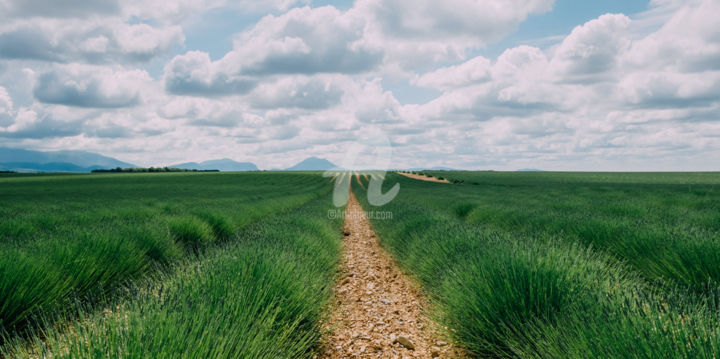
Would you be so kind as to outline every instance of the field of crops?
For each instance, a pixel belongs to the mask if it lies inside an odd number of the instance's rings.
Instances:
[[[0,197],[3,203],[0,239],[0,318],[7,357],[33,357],[39,354],[64,354],[73,357],[255,357],[298,357],[315,344],[322,306],[328,298],[338,254],[340,222],[326,220],[331,188],[319,174],[247,174],[142,174],[31,176],[27,177],[8,175],[0,178]],[[35,333],[35,341],[27,345],[22,338]]]
[[[0,357],[310,358],[318,353],[339,268],[342,248],[342,219],[329,219],[333,187],[319,172],[258,173],[172,173],[65,175],[0,174]],[[713,358],[720,354],[720,173],[526,173],[429,171],[454,183],[425,182],[390,173],[384,180],[385,191],[399,181],[401,190],[395,199],[380,208],[367,203],[367,177],[358,176],[351,187],[364,209],[391,212],[391,216],[369,218],[382,245],[397,261],[402,270],[420,283],[429,301],[428,314],[449,329],[447,335],[472,357],[545,358],[586,357],[619,358]]]
[[[720,280],[720,192],[720,174],[611,174],[454,172],[435,171],[428,174],[449,179],[459,184],[444,184],[416,181],[392,174],[384,185],[401,182],[401,194],[382,209],[393,212],[393,221],[377,220],[373,222],[382,243],[399,261],[401,265],[419,279],[435,304],[434,314],[451,329],[453,337],[477,356],[505,357],[717,357],[720,350],[719,284]]]

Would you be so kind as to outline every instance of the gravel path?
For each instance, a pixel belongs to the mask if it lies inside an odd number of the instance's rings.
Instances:
[[[462,358],[461,352],[436,335],[436,331],[430,328],[431,321],[423,315],[422,307],[425,302],[416,285],[398,269],[394,261],[381,247],[360,205],[351,191],[346,210],[344,233],[345,233],[342,275],[335,287],[336,303],[332,316],[326,328],[330,334],[325,338],[323,346],[324,350],[318,357],[323,358]]]
[[[406,177],[412,178],[417,180],[421,180],[425,181],[443,183],[450,183],[447,179],[443,179],[441,180],[435,177],[428,177],[426,176],[409,173],[401,172],[395,172]]]

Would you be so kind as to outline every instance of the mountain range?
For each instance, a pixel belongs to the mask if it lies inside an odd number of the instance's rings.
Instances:
[[[131,168],[137,168],[138,166],[113,158],[90,152],[73,150],[53,151],[49,152],[0,147],[0,171],[31,172],[89,172],[96,169]],[[225,158],[200,162],[188,162],[171,165],[166,167],[185,169],[230,171],[260,171],[254,163],[248,162],[239,162]],[[326,159],[315,157],[309,157],[291,167],[284,169],[272,169],[276,171],[324,171],[340,168]],[[445,167],[434,167],[429,170],[453,170]],[[416,171],[423,170],[428,168],[413,168],[409,170]],[[518,171],[540,171],[533,169],[522,169]]]
[[[31,172],[89,172],[96,169],[129,168],[136,168],[136,165],[91,152],[70,150],[48,152],[0,147],[0,171]],[[186,169],[230,171],[259,171],[258,167],[254,164],[249,162],[238,162],[226,158],[199,162],[189,162],[172,165],[167,167]],[[326,170],[337,168],[333,163],[325,159],[314,157],[310,157],[289,168],[285,171],[297,171]]]
[[[0,147],[0,170],[6,171],[27,172],[89,172],[94,169],[116,168],[117,167],[128,168],[137,166],[116,159],[85,151],[74,151],[70,150],[46,152]]]

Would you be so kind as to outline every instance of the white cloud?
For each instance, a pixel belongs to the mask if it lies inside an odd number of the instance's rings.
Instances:
[[[653,0],[651,10],[642,16],[606,15],[582,24],[548,47],[516,46],[497,56],[466,56],[506,35],[529,16],[550,10],[552,0],[451,0],[447,2],[357,0],[347,12],[330,6],[294,8],[295,0],[225,2],[221,0],[185,0],[174,2],[150,0],[98,3],[72,15],[73,1],[63,10],[35,9],[0,0],[0,8],[12,9],[0,17],[0,59],[0,136],[5,142],[31,147],[100,149],[145,166],[224,157],[257,162],[263,168],[286,167],[311,154],[338,161],[347,143],[373,127],[390,134],[397,166],[445,165],[449,167],[583,169],[663,169],[644,162],[661,155],[674,170],[720,155],[717,139],[720,135],[720,33],[712,16],[720,12],[716,0]],[[187,32],[190,44],[197,44],[197,35],[188,32],[226,27],[223,22],[205,28],[194,22],[255,11],[271,13],[253,23],[238,25],[239,33],[223,35],[232,48],[218,57],[219,41],[178,53]],[[397,99],[404,86],[411,90],[442,94],[425,104],[402,105]]]
[[[356,73],[370,70],[381,60],[381,54],[365,48],[358,42],[363,34],[364,22],[348,13],[342,13],[333,7],[326,6],[318,8],[295,8],[280,16],[266,16],[248,31],[238,34],[234,42],[234,50],[224,57],[223,61],[232,63],[241,68],[243,73],[256,75],[277,74]]]
[[[444,90],[442,96],[413,110],[427,124],[443,123],[449,130],[424,130],[424,136],[434,132],[433,143],[441,139],[462,145],[453,152],[460,154],[463,144],[469,143],[458,133],[450,135],[454,129],[463,128],[464,134],[472,134],[480,146],[490,146],[502,160],[497,165],[518,162],[512,157],[529,158],[556,164],[563,159],[570,162],[583,158],[606,162],[613,157],[620,166],[625,166],[624,159],[631,158],[666,156],[689,156],[719,152],[709,139],[719,135],[718,126],[708,126],[717,120],[720,107],[720,73],[712,66],[698,66],[714,48],[710,42],[714,32],[704,26],[710,12],[709,1],[686,4],[657,32],[632,40],[628,33],[630,21],[625,15],[606,15],[578,27],[556,47],[544,50],[523,46],[507,50],[493,62],[479,57],[454,66],[437,69],[416,78],[414,84],[421,86],[430,86]],[[678,19],[695,22],[682,31],[674,26]],[[656,164],[636,164],[638,169],[662,169]],[[654,46],[664,46],[666,53],[644,52]],[[674,44],[687,46],[681,50]],[[473,150],[480,157],[482,150]],[[612,161],[602,164],[611,167]]]
[[[447,79],[440,88],[444,89],[444,95],[420,107],[422,116],[437,119],[472,121],[486,121],[496,116],[516,116],[551,111],[558,111],[576,104],[575,99],[583,95],[582,91],[577,91],[576,86],[559,83],[551,70],[550,61],[543,51],[535,47],[521,46],[504,51],[493,64],[482,58],[476,58],[457,66],[439,69],[424,76],[418,83]]]
[[[631,19],[621,14],[607,14],[576,28],[565,38],[556,51],[553,58],[553,62],[557,70],[566,73],[560,75],[570,79],[586,79],[590,76],[595,76],[604,74],[614,69],[618,61],[618,56],[627,49],[630,43],[627,32]]]
[[[258,87],[250,97],[250,101],[255,108],[265,109],[282,108],[297,108],[311,110],[318,110],[328,108],[339,104],[343,95],[345,86],[347,82],[340,78],[329,76],[318,76],[312,77],[301,76],[297,77],[285,77],[275,82],[264,84]]]
[[[372,70],[381,60],[381,54],[370,51],[357,44],[362,34],[364,24],[361,20],[340,11],[330,6],[317,8],[296,8],[279,16],[267,15],[250,29],[237,35],[234,40],[234,49],[217,61],[212,61],[208,54],[195,51],[176,56],[165,68],[165,81],[167,90],[175,94],[203,95],[211,96],[248,93],[260,78],[276,75],[310,75],[328,73],[341,73],[350,74]],[[263,101],[258,98],[260,106]]]
[[[26,0],[18,1],[4,0],[0,2],[0,11],[7,17],[53,17],[57,18],[68,17],[84,17],[89,15],[104,14],[114,14],[120,11],[120,2],[117,0],[99,0],[90,2],[81,0],[67,0],[63,1],[43,0]]]
[[[443,1],[421,0],[412,2],[399,0],[359,0],[351,12],[358,12],[356,16],[368,19],[368,24],[363,41],[368,47],[380,49],[386,53],[385,60],[388,66],[397,71],[421,68],[427,68],[442,62],[464,59],[466,50],[486,45],[509,33],[530,15],[550,11],[555,0],[457,0]]]
[[[176,0],[172,1],[162,0],[124,0],[122,3],[122,10],[120,15],[125,19],[136,17],[142,19],[154,19],[166,24],[171,23],[176,24],[203,12],[220,8],[227,5],[228,0]]]
[[[676,71],[691,72],[699,72],[711,70],[720,70],[720,29],[717,25],[716,17],[720,12],[720,3],[713,0],[689,0],[683,2],[683,6],[679,7],[662,27],[656,32],[634,43],[631,50],[625,59],[629,65],[644,69],[660,69],[669,68]]]
[[[223,62],[212,62],[208,54],[200,51],[191,51],[183,55],[179,55],[172,59],[164,69],[164,80],[167,91],[174,94],[185,95],[211,96],[241,94],[249,92],[256,85],[256,81],[227,68]]]
[[[128,24],[116,19],[78,20],[45,19],[43,20],[21,20],[5,26],[0,26],[0,57],[11,59],[26,59],[65,63],[77,61],[92,63],[110,63],[141,62],[148,61],[157,56],[168,52],[185,41],[182,29],[178,26],[154,27],[144,24]]]
[[[141,59],[149,59],[161,53],[167,52],[171,47],[180,44],[184,41],[184,36],[182,30],[179,26],[171,26],[163,28],[155,28],[145,24],[135,24],[137,25],[121,26],[115,29],[114,34],[115,40],[121,52],[132,58]]]
[[[12,123],[13,113],[13,103],[11,98],[7,91],[4,87],[0,86],[0,127],[7,126]]]
[[[75,136],[82,133],[83,119],[78,114],[70,113],[66,110],[55,108],[45,108],[34,106],[32,107],[23,107],[18,109],[12,123],[4,128],[0,127],[0,137],[11,138],[39,139],[46,138],[55,138]]]
[[[720,100],[720,71],[697,73],[653,72],[643,72],[639,71],[628,75],[619,83],[618,88],[619,98],[630,104],[645,107],[682,107],[702,105]]]
[[[192,126],[204,126],[233,128],[245,122],[247,118],[251,115],[247,109],[236,101],[224,99],[214,99],[199,97],[185,98],[181,97],[172,99],[161,107],[158,111],[158,115],[164,118],[173,120],[176,125],[184,124]]]
[[[420,86],[445,90],[486,82],[490,79],[491,61],[481,56],[477,56],[459,65],[441,68],[415,77],[413,84]]]
[[[45,72],[39,75],[36,80],[33,91],[36,98],[41,102],[69,106],[96,108],[113,108],[135,106],[142,102],[141,93],[143,88],[152,81],[146,71],[138,70],[114,70],[103,67],[95,67],[80,65],[65,65],[54,67],[51,71]]]
[[[346,100],[342,107],[345,110],[353,110],[357,120],[365,126],[368,124],[385,124],[396,123],[400,121],[401,106],[390,91],[387,91],[382,88],[380,77],[361,83],[354,91],[346,96]]]
[[[266,12],[286,11],[296,4],[308,4],[311,0],[236,0],[232,1],[224,0],[176,0],[172,1],[162,0],[126,0],[122,2],[122,13],[124,18],[137,17],[143,19],[155,19],[163,23],[174,23],[187,22],[189,18],[194,21],[197,16],[214,10],[231,11],[243,14],[258,14]]]
[[[354,74],[378,71],[381,65],[388,73],[401,73],[413,68],[431,66],[442,61],[463,59],[468,48],[481,46],[509,32],[529,15],[550,10],[553,0],[513,0],[513,6],[503,6],[499,1],[491,0],[478,1],[454,0],[449,3],[424,1],[411,3],[398,1],[385,2],[373,1],[359,1],[348,11],[342,12],[331,6],[294,8],[281,15],[268,15],[247,30],[236,35],[233,49],[221,59],[210,64],[225,76],[264,76],[280,74],[302,74],[331,73]],[[400,23],[392,17],[403,13]]]
[[[387,37],[393,38],[416,39],[422,41],[432,40],[439,41],[455,40],[466,41],[473,45],[486,43],[505,35],[531,14],[549,11],[552,7],[554,0],[456,0],[440,1],[422,0],[410,2],[397,0],[359,0],[355,7],[361,11],[369,14]]]

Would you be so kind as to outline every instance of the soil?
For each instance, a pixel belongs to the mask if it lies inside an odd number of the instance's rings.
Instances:
[[[465,356],[440,334],[437,325],[424,315],[423,309],[426,303],[416,283],[399,270],[394,260],[381,247],[360,205],[351,191],[346,210],[344,230],[344,251],[340,278],[335,287],[335,301],[332,315],[326,326],[328,334],[324,339],[322,352],[317,358],[460,358]]]
[[[411,178],[418,180],[428,181],[431,182],[446,183],[450,183],[447,179],[443,179],[441,180],[435,177],[431,177],[420,175],[409,173],[401,172],[397,172],[398,174]]]

